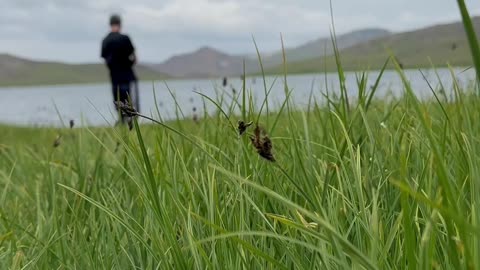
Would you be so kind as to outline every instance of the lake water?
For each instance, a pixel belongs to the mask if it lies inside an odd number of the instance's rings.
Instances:
[[[115,121],[116,115],[112,102],[112,95],[109,84],[92,84],[84,85],[41,86],[33,87],[6,87],[0,88],[0,123],[28,126],[61,126],[68,123],[70,119],[75,120],[77,126],[83,125],[100,126],[112,125]],[[234,88],[239,95],[243,82],[238,78],[230,78],[227,87],[221,87],[221,80],[170,80],[162,82],[140,82],[140,102],[142,113],[158,118],[157,107],[162,119],[174,119],[178,117],[192,117],[194,106],[198,115],[202,116],[205,111],[210,114],[216,111],[216,106],[195,92],[199,92],[216,100],[223,96],[226,104],[231,101]],[[291,75],[287,77],[288,86],[292,91],[291,98],[298,107],[307,107],[311,96],[320,103],[327,88],[330,93],[338,92],[338,75],[334,73],[322,74]],[[404,88],[398,75],[395,71],[386,71],[381,81],[376,97],[385,98],[390,95],[401,96],[404,92]],[[266,78],[267,88],[273,87],[269,99],[270,110],[274,110],[279,107],[285,97],[283,76],[271,76]],[[421,73],[417,70],[406,70],[406,74],[416,94],[421,98],[431,97],[431,91]],[[264,83],[261,77],[254,78],[246,77],[246,88],[252,92],[259,107],[264,98]],[[454,73],[461,86],[466,86],[474,80],[475,76],[474,70],[455,69]],[[355,73],[346,73],[346,85],[350,95],[355,97],[358,91]],[[438,72],[448,95],[451,91],[452,83],[451,71],[442,68]],[[437,90],[440,84],[433,70],[422,70],[429,82]],[[379,72],[369,72],[368,85],[373,85]]]

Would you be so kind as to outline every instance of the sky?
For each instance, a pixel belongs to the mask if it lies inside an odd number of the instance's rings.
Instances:
[[[254,53],[255,49],[252,39],[254,37],[261,51],[266,53],[281,49],[280,32],[287,47],[296,46],[317,38],[329,36],[331,27],[330,0],[0,0],[0,52],[40,60],[50,60],[74,63],[100,62],[99,53],[101,40],[109,32],[108,19],[113,12],[122,15],[124,27],[123,31],[132,38],[140,61],[149,62],[160,62],[173,55],[189,52],[204,46],[210,46],[232,54]],[[456,21],[460,19],[456,0],[332,0],[335,27],[337,34],[365,28],[384,28],[396,32],[414,29],[440,23]],[[480,0],[465,0],[472,15],[480,15]]]

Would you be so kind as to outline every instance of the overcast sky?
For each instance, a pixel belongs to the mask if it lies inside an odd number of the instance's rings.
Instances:
[[[124,22],[124,31],[131,36],[140,59],[156,62],[162,61],[172,55],[190,51],[202,46],[209,45],[229,53],[247,53],[255,51],[252,41],[252,34],[263,52],[273,51],[280,48],[279,33],[283,34],[287,46],[295,46],[310,40],[329,35],[330,27],[329,0],[0,0],[0,53],[8,53],[36,59],[46,59],[70,62],[99,62],[99,42],[108,31],[108,16],[114,12],[122,15]],[[334,16],[337,33],[342,33],[357,29],[372,27],[380,27],[395,31],[401,31],[443,22],[447,22],[460,19],[456,0],[333,0]],[[474,16],[480,14],[480,0],[466,0],[471,12]]]

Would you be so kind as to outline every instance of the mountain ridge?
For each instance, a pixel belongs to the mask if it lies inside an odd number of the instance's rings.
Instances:
[[[175,55],[169,58],[162,63],[149,65],[154,69],[158,71],[169,75],[173,77],[211,77],[234,76],[240,76],[243,72],[244,61],[247,73],[254,73],[260,70],[258,58],[246,55],[232,55],[210,46],[204,46],[190,52]],[[324,37],[311,40],[298,46],[286,49],[287,59],[293,61],[307,59],[314,57],[333,53],[333,48],[331,44],[330,38]],[[367,28],[348,32],[338,36],[337,43],[340,48],[348,47],[352,45],[368,41],[375,38],[390,35],[390,31],[379,28]],[[270,68],[283,62],[283,52],[278,51],[269,53],[261,53],[262,59],[262,63],[265,68]]]
[[[244,58],[241,56],[233,56],[214,48],[210,46],[203,46],[194,51],[182,54],[175,55],[160,64],[154,64],[150,66],[159,72],[167,74],[173,77],[197,77],[228,76],[241,74],[241,68]]]
[[[340,57],[342,61],[342,67],[346,70],[353,70],[376,69],[381,68],[389,56],[393,54],[399,63],[405,68],[410,68],[431,67],[431,64],[439,67],[448,65],[457,66],[468,66],[472,64],[472,59],[470,54],[470,50],[462,22],[457,21],[438,24],[404,32],[396,33],[386,37],[359,44],[340,50]],[[328,56],[326,57],[318,57],[303,61],[294,62],[289,60],[288,65],[288,73],[305,73],[329,71],[334,71],[336,68],[334,56]],[[480,36],[480,16],[471,18],[478,36]],[[282,73],[283,67],[279,65],[267,70],[268,74]],[[394,68],[391,63],[387,68]]]

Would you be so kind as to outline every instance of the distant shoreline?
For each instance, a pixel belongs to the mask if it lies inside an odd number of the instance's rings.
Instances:
[[[78,85],[85,85],[110,84],[110,82],[107,78],[106,80],[78,81],[80,82],[53,82],[49,83],[45,82],[41,82],[35,83],[35,82],[3,84],[0,81],[0,90],[3,90],[7,88],[31,88],[37,86],[46,87],[50,86],[55,87]],[[214,76],[210,77],[175,77],[152,79],[153,78],[139,79],[139,82],[150,82],[173,81],[200,80],[221,80],[223,76]],[[287,76],[313,75],[332,74],[338,73],[335,69],[328,69],[327,71],[311,72],[297,72],[288,70],[288,65],[287,68],[288,71]],[[371,72],[380,71],[380,68],[372,68],[367,70],[349,69],[344,67],[343,71],[348,72]],[[424,66],[412,68],[412,67],[403,68],[406,70],[433,69],[432,67]],[[264,76],[284,76],[284,74],[280,72],[266,72]],[[470,66],[459,65],[450,67],[454,69],[469,69],[474,67]],[[261,78],[263,74],[259,73],[246,75],[247,78]],[[449,66],[446,65],[442,66],[436,66],[435,69],[442,69],[449,68]],[[230,79],[238,79],[242,77],[234,75],[232,76],[225,76]],[[392,66],[385,69],[390,71],[395,70]]]

